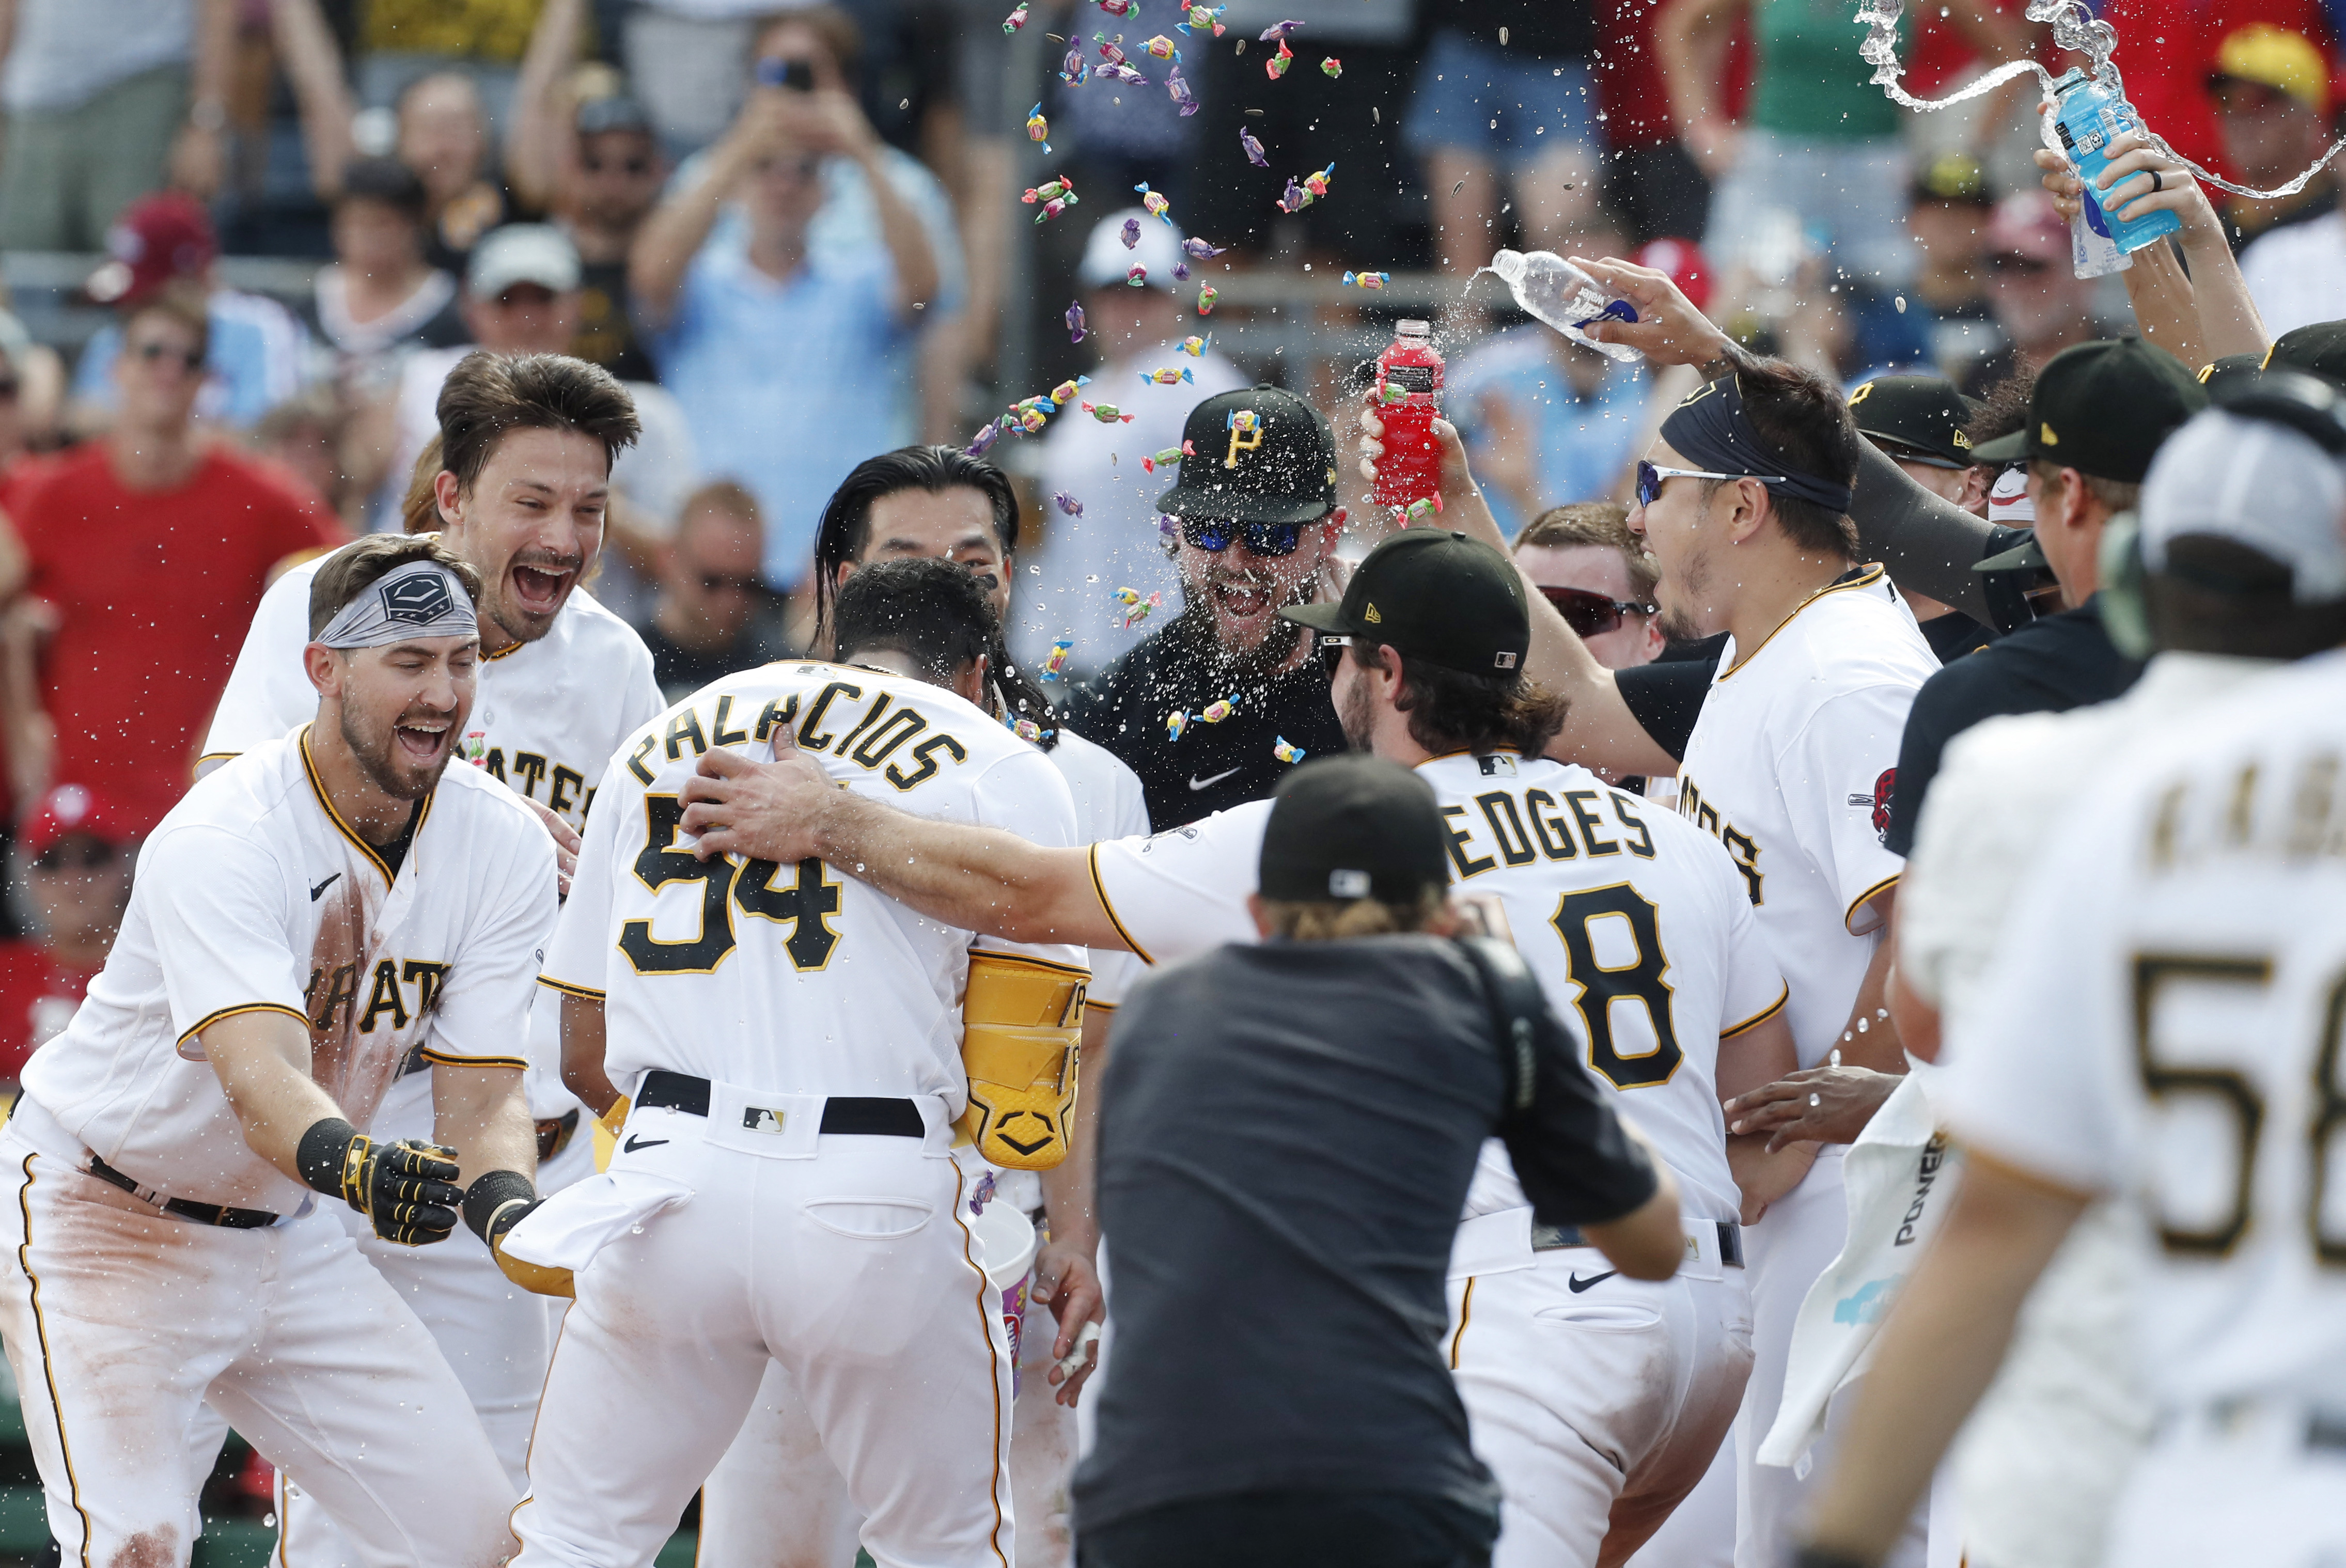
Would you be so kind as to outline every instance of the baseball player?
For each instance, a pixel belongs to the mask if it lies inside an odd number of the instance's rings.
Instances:
[[[1072,842],[1075,814],[1065,785],[1045,757],[977,707],[996,625],[979,584],[949,562],[912,560],[864,568],[840,591],[837,664],[774,664],[713,684],[639,730],[613,759],[543,981],[564,994],[566,1062],[573,1088],[598,1107],[626,1090],[632,1105],[609,1171],[559,1196],[508,1243],[519,1257],[575,1271],[576,1299],[556,1347],[530,1458],[530,1493],[515,1517],[525,1568],[648,1561],[740,1426],[770,1360],[784,1369],[882,1564],[1008,1564],[1014,1517],[1007,1484],[1012,1369],[1000,1297],[979,1265],[967,1209],[970,1184],[951,1153],[957,1128],[994,1164],[1042,1169],[1064,1157],[1086,975],[1077,947],[992,942],[920,916],[811,858],[786,863],[699,857],[680,831],[681,789],[706,754],[790,738],[851,793],[889,797],[916,814]]]
[[[389,1245],[445,1247],[461,1211],[474,1229],[533,1202],[534,1150],[518,1052],[535,962],[556,912],[555,859],[544,830],[509,793],[465,768],[445,772],[474,701],[476,576],[430,540],[378,536],[343,550],[315,575],[304,665],[318,697],[312,723],[253,749],[198,784],[147,841],[120,938],[69,1028],[35,1055],[0,1147],[10,1193],[0,1269],[0,1329],[23,1396],[53,1537],[75,1563],[188,1563],[199,1527],[198,1495],[212,1458],[191,1442],[200,1405],[232,1421],[342,1528],[361,1564],[472,1563],[499,1560],[514,1493],[460,1385],[415,1316],[318,1202],[349,1206]],[[362,1131],[405,1063],[429,1064],[436,1142],[372,1138]]]
[[[530,802],[561,843],[574,848],[602,767],[618,742],[661,707],[649,655],[634,631],[578,588],[599,552],[610,463],[637,431],[628,395],[603,372],[573,358],[472,354],[451,373],[441,396],[444,466],[435,479],[443,544],[473,565],[484,580],[479,696],[457,746],[460,755]],[[553,1332],[545,1302],[512,1288],[486,1250],[466,1236],[428,1251],[396,1247],[362,1233],[359,1243],[427,1325],[469,1393],[516,1491]],[[300,722],[305,686],[300,676],[306,597],[334,555],[291,569],[265,596],[217,711],[206,747],[211,760],[253,749]],[[578,1103],[560,1085],[554,1007],[533,1007],[528,1084],[546,1190],[556,1190],[593,1169]],[[280,1508],[285,1558],[291,1568],[329,1568],[351,1554],[303,1498],[289,1491]],[[388,1089],[378,1118],[386,1136],[426,1136],[431,1125],[431,1082],[417,1058]]]
[[[1687,1203],[1688,1254],[1677,1279],[1655,1286],[1620,1279],[1573,1234],[1536,1232],[1504,1156],[1493,1156],[1474,1188],[1454,1261],[1456,1325],[1448,1349],[1484,1456],[1508,1495],[1500,1556],[1519,1563],[1623,1559],[1704,1472],[1733,1417],[1749,1359],[1737,1186],[1719,1111],[1719,1087],[1767,1081],[1793,1061],[1781,979],[1760,941],[1736,869],[1714,841],[1577,769],[1538,758],[1556,708],[1510,676],[1528,636],[1523,589],[1504,556],[1453,534],[1419,530],[1389,539],[1362,563],[1341,604],[1286,612],[1328,638],[1336,706],[1353,744],[1417,767],[1443,807],[1461,887],[1496,894],[1519,944],[1559,1008],[1575,1008],[1591,1034],[1590,1064],[1671,1163]],[[1270,803],[1239,808],[1154,838],[1095,844],[1087,854],[1049,853],[867,809],[832,811],[826,790],[763,796],[781,777],[719,762],[725,776],[691,784],[687,819],[713,849],[787,834],[941,918],[975,921],[1019,936],[1060,935],[1164,962],[1252,935],[1246,908]],[[1760,1203],[1799,1179],[1804,1158],[1752,1166],[1744,1197]]]
[[[1014,1336],[1020,1363],[1011,1459],[1019,1561],[1030,1568],[1056,1568],[1070,1558],[1068,1492],[1077,1442],[1072,1393],[1047,1381],[1047,1368],[1070,1349],[1057,1330],[1055,1309],[1073,1326],[1099,1317],[1089,1178],[1097,1100],[1078,1099],[1070,1157],[1049,1172],[993,1170],[967,1148],[958,1154],[981,1185],[990,1176],[993,1201],[1014,1204],[1044,1235],[1023,1319]],[[1007,622],[1020,532],[1020,504],[1006,473],[950,446],[911,446],[867,460],[850,473],[826,505],[815,545],[818,620],[826,626],[836,592],[858,569],[879,561],[932,556],[958,562],[982,585],[999,621]],[[705,1561],[719,1564],[766,1561],[797,1549],[810,1562],[846,1561],[857,1525],[836,1469],[820,1458],[820,1442],[785,1372],[770,1367],[741,1432],[703,1487],[699,1540]],[[1076,804],[1077,842],[1147,834],[1148,824],[1140,779],[1111,753],[1056,721],[1048,696],[1057,685],[1012,665],[997,642],[981,706],[1043,749],[1067,784]],[[1108,1026],[1136,959],[1121,950],[1090,953],[1082,1057],[1095,1081],[1105,1064]]]

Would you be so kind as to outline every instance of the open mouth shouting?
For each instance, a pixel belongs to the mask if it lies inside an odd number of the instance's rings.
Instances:
[[[515,559],[508,568],[505,581],[505,601],[519,616],[534,623],[548,622],[557,613],[580,574],[581,561],[543,556],[530,560]]]
[[[435,770],[445,762],[455,734],[454,716],[434,714],[428,711],[412,711],[402,718],[393,728],[396,756],[400,761],[420,770]]]
[[[1258,631],[1268,623],[1279,602],[1272,585],[1263,579],[1246,575],[1224,575],[1217,574],[1209,578],[1208,593],[1216,613],[1228,629]]]

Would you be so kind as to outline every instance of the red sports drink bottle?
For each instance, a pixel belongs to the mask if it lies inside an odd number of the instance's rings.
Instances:
[[[1371,497],[1376,504],[1402,512],[1419,500],[1439,496],[1441,449],[1430,428],[1440,411],[1440,398],[1443,383],[1443,360],[1431,342],[1429,323],[1418,320],[1398,322],[1395,341],[1377,359],[1379,416],[1384,427],[1382,455],[1376,460],[1376,477]]]

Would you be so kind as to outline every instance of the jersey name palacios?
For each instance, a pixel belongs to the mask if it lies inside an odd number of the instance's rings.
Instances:
[[[1585,769],[1503,753],[1434,758],[1415,770],[1433,789],[1450,840],[1454,893],[1498,893],[1515,942],[1558,1013],[1579,1025],[1592,1079],[1617,1093],[1616,1105],[1654,1140],[1679,1179],[1686,1212],[1724,1221],[1738,1217],[1740,1196],[1727,1164],[1725,1126],[1715,1084],[1719,1042],[1758,1023],[1784,1006],[1785,989],[1733,867],[1718,844],[1637,798],[1608,788]],[[1165,962],[1224,941],[1254,940],[1243,901],[1253,891],[1270,801],[1234,809],[1149,839],[1095,845],[1094,879],[1112,920],[1150,960]],[[1525,1205],[1502,1145],[1487,1144],[1466,1206],[1469,1217]]]
[[[770,665],[715,682],[652,720],[623,744],[605,772],[570,894],[541,978],[548,987],[606,1002],[607,1073],[625,1094],[646,1070],[661,1069],[787,1094],[944,1097],[954,1116],[966,1105],[959,1013],[972,943],[1085,973],[1083,948],[1002,942],[928,919],[815,859],[788,865],[717,856],[701,861],[679,838],[680,791],[704,753],[719,746],[764,761],[775,726],[790,726],[803,751],[845,787],[918,816],[1006,830],[1040,845],[1075,844],[1075,807],[1050,759],[955,694],[913,677],[812,661]]]
[[[1882,846],[1904,721],[1917,688],[1940,667],[1911,615],[1878,565],[1854,571],[1812,596],[1742,661],[1729,639],[1688,740],[1679,774],[1678,811],[1729,850],[1790,993],[1788,1013],[1801,1066],[1817,1066],[1841,1039],[1874,951],[1882,915],[1867,903],[1897,881],[1903,861]]]
[[[260,744],[195,785],[141,849],[130,904],[112,953],[68,1028],[35,1054],[24,1074],[27,1101],[106,1162],[168,1196],[291,1214],[311,1192],[252,1151],[203,1051],[199,1032],[235,1013],[272,1010],[302,1020],[310,1033],[312,1078],[362,1130],[412,1051],[434,1064],[521,1067],[533,973],[557,910],[553,848],[542,824],[507,791],[467,769],[452,765],[427,800],[396,877],[333,809],[309,758],[306,729]]]

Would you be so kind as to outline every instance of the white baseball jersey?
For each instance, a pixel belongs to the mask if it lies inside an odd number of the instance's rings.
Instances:
[[[311,1033],[312,1077],[362,1129],[413,1050],[433,1063],[521,1066],[531,979],[556,908],[554,852],[543,827],[507,792],[466,769],[451,769],[427,800],[397,873],[338,817],[309,759],[306,730],[260,745],[196,785],[143,845],[128,909],[111,956],[70,1026],[34,1055],[23,1076],[26,1095],[98,1157],[168,1196],[290,1214],[310,1191],[252,1151],[201,1048],[200,1031],[240,1012],[276,1011],[303,1021]]]
[[[649,653],[636,632],[582,589],[573,589],[546,637],[483,657],[478,667],[478,689],[461,754],[517,791],[546,805],[576,829],[582,825],[605,764],[620,742],[663,708]],[[326,555],[289,569],[265,594],[217,709],[203,748],[206,760],[241,753],[284,734],[315,712],[317,698],[302,667],[301,650],[308,644],[310,585]]]
[[[1433,789],[1447,826],[1456,889],[1500,894],[1517,945],[1556,1008],[1580,1019],[1593,1078],[1619,1093],[1618,1105],[1656,1142],[1678,1178],[1688,1214],[1734,1220],[1740,1200],[1725,1156],[1726,1134],[1715,1082],[1718,1043],[1770,1016],[1785,1004],[1785,988],[1732,863],[1714,841],[1576,766],[1501,754],[1435,758],[1416,769]],[[1112,920],[1154,962],[1255,935],[1243,901],[1253,890],[1270,801],[1239,808],[1150,839],[1094,845],[1095,882]],[[1502,1145],[1487,1145],[1465,1210],[1470,1217],[1525,1205]]]
[[[1943,1105],[1948,1123],[1975,1153],[2076,1192],[2134,1194],[2150,1211],[2157,1246],[2141,1303],[2142,1372],[2168,1409],[2192,1413],[2260,1394],[2324,1410],[2346,1410],[2346,1180],[2333,1176],[2345,1125],[2346,844],[2346,654],[2332,653],[2259,680],[2181,718],[2113,766],[2064,824],[2064,840],[2027,886],[1994,959],[1994,991],[1953,1041]]]
[[[776,724],[793,724],[800,746],[846,787],[920,816],[1006,829],[1045,846],[1075,844],[1075,811],[1066,783],[1046,756],[953,692],[904,676],[813,661],[772,664],[715,682],[641,728],[612,759],[542,981],[556,990],[607,1002],[607,1073],[624,1093],[654,1067],[786,1093],[942,1097],[954,1116],[966,1105],[958,1013],[974,933],[930,921],[822,863],[698,859],[679,839],[680,789],[710,747],[729,747],[762,760]],[[1083,972],[1082,948],[1002,943],[986,937],[978,942]]]
[[[1878,566],[1869,565],[1817,592],[1745,657],[1729,639],[1687,746],[1679,775],[1678,812],[1720,840],[1738,865],[1761,929],[1790,986],[1789,1015],[1802,1067],[1817,1065],[1839,1040],[1874,951],[1881,913],[1866,903],[1897,881],[1902,862],[1882,845],[1900,742],[1914,692],[1940,667],[1910,613]]]
[[[1068,786],[1076,809],[1077,844],[1148,835],[1149,824],[1142,785],[1133,770],[1106,749],[1062,726],[1056,745],[1046,754]],[[1091,950],[1089,955],[1091,979],[1086,994],[1086,1006],[1111,1009],[1120,1003],[1139,962],[1134,955],[1113,950]]]

